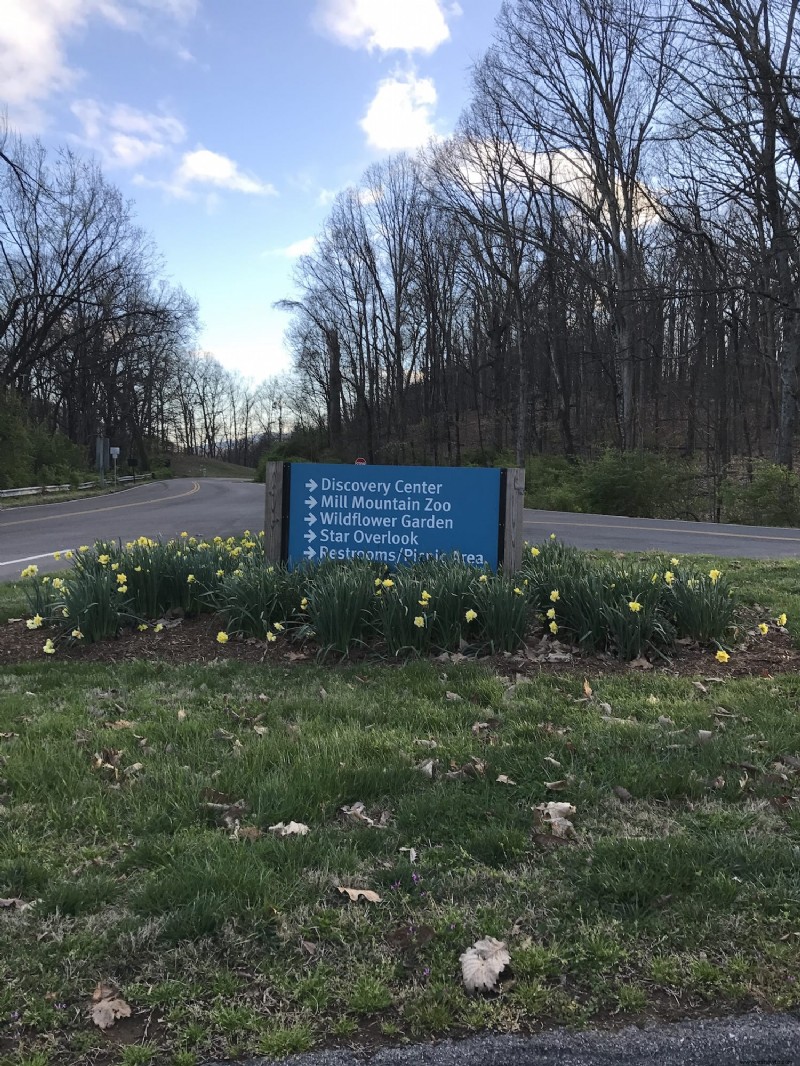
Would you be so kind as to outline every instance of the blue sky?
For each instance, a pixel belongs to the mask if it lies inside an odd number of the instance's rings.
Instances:
[[[282,341],[287,316],[270,305],[292,294],[291,265],[321,226],[335,191],[357,180],[370,162],[450,132],[469,97],[469,67],[488,46],[501,0],[210,0],[4,0],[0,32],[0,102],[11,126],[50,145],[67,144],[100,160],[107,176],[135,201],[138,221],[154,238],[164,258],[166,274],[197,299],[204,328],[200,343],[226,366],[256,380],[289,368]]]

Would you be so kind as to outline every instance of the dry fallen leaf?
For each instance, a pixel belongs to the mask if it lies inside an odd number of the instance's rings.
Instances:
[[[99,983],[92,995],[92,1004],[90,1011],[92,1021],[102,1030],[106,1030],[115,1024],[118,1019],[130,1017],[132,1012],[130,1007],[119,995],[117,990],[112,986]]]
[[[505,943],[492,937],[487,937],[478,941],[460,956],[463,983],[468,992],[493,991],[502,972],[511,960]]]
[[[576,814],[576,809],[571,803],[551,801],[537,805],[534,809],[540,821],[551,826],[553,835],[560,837],[566,837],[575,835],[574,826],[569,819]]]
[[[412,741],[414,745],[425,749],[432,750],[436,749],[438,745],[437,741],[430,739],[420,739],[416,738]]]
[[[237,826],[232,835],[236,839],[238,839],[252,842],[264,836],[263,832],[260,828],[253,826],[245,827],[241,828]]]
[[[309,827],[305,824],[294,821],[287,823],[280,822],[268,827],[270,831],[281,837],[293,835],[298,835],[302,836],[307,835],[310,831]]]
[[[583,690],[584,694],[587,698],[591,699],[593,692],[592,688],[589,684],[587,679],[584,679],[583,684]]]
[[[382,898],[378,894],[371,890],[355,889],[355,888],[339,886],[338,889],[339,893],[346,895],[351,901],[356,902],[363,898],[366,901],[375,903],[382,902]]]
[[[182,708],[177,711],[177,717],[178,721],[184,721],[187,717],[187,713],[185,709]]]
[[[429,779],[433,779],[438,765],[438,760],[432,759],[427,759],[415,767],[422,775]]]
[[[417,857],[417,850],[413,847],[400,847],[399,850],[402,853],[408,853],[409,862],[413,865],[416,861]]]
[[[257,735],[262,737],[268,734],[269,731],[267,727],[262,725],[253,725],[253,732]]]
[[[556,791],[567,789],[572,782],[572,778],[565,778],[544,783],[544,786],[547,790]]]
[[[617,798],[624,802],[628,802],[633,799],[632,795],[627,789],[620,785],[615,785],[612,789]]]
[[[653,665],[645,657],[640,657],[629,662],[629,668],[638,669],[645,671],[653,670]]]
[[[700,729],[702,730],[698,730],[698,742],[702,744],[708,743],[709,741],[713,739],[714,735],[713,731]]]
[[[459,694],[455,692],[450,691],[446,691],[445,695],[447,700],[452,701],[463,701],[463,697]]]
[[[0,898],[0,910],[5,909],[13,909],[19,911],[27,909],[31,904],[19,898]]]
[[[509,785],[514,785],[517,783],[505,774],[501,774],[496,778],[496,782],[499,783]]]

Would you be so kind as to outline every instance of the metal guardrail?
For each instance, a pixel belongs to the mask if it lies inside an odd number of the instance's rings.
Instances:
[[[37,486],[0,490],[0,499],[63,492],[74,490],[82,490],[101,487],[97,482],[87,482],[73,486],[69,484]],[[156,475],[152,473],[140,475],[120,477],[116,479],[116,484],[120,484],[151,479]]]

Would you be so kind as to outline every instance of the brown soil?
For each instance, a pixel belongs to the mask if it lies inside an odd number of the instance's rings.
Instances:
[[[591,655],[546,637],[534,636],[521,654],[478,657],[478,661],[508,675],[534,676],[540,673],[582,672],[596,675],[653,670],[679,676],[698,675],[716,677],[768,677],[783,673],[800,673],[800,652],[785,630],[771,630],[767,636],[747,634],[731,653],[729,663],[719,664],[714,657],[714,650],[691,644],[680,644],[667,659],[655,654],[633,663],[621,662],[608,655]],[[222,659],[253,663],[300,667],[319,662],[319,648],[312,644],[296,645],[284,639],[270,645],[250,639],[231,638],[224,646],[216,641],[220,621],[208,616],[181,620],[157,634],[152,628],[143,633],[125,630],[116,638],[89,645],[58,646],[54,661],[118,663],[136,660],[177,664],[202,663]],[[42,650],[48,631],[27,629],[24,621],[16,620],[0,627],[0,666],[46,660]],[[379,651],[366,651],[350,656],[349,662],[375,661],[388,665],[401,665],[402,661],[380,656]],[[471,656],[443,655],[436,658],[437,662],[475,661]],[[340,662],[338,655],[326,658],[330,665]]]

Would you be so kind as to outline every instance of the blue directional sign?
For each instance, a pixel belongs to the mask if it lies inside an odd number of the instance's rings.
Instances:
[[[501,469],[290,464],[287,558],[290,567],[304,561],[343,560],[361,557],[395,565],[458,552],[466,563],[498,567]]]

